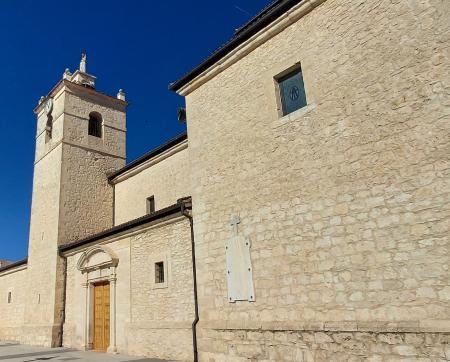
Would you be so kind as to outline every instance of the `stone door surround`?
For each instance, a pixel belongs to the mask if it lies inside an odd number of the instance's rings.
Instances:
[[[84,276],[85,281],[80,285],[84,288],[85,302],[83,307],[84,323],[84,350],[93,350],[94,326],[94,285],[103,282],[109,282],[110,288],[110,344],[106,351],[109,353],[117,353],[116,338],[116,270],[119,260],[117,256],[108,248],[104,246],[95,246],[83,252],[78,261],[77,268]]]

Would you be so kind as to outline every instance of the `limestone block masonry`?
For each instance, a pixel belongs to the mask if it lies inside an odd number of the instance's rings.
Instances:
[[[107,180],[107,174],[125,166],[125,116],[126,102],[100,93],[91,88],[63,79],[53,89],[46,98],[35,110],[37,118],[36,153],[34,175],[27,274],[23,300],[17,302],[24,304],[23,323],[13,336],[10,332],[4,337],[1,326],[10,330],[10,324],[5,320],[0,321],[0,338],[14,339],[27,344],[50,346],[60,345],[62,337],[62,324],[64,313],[64,283],[65,267],[62,259],[58,254],[58,246],[87,236],[113,226],[113,191]],[[102,137],[93,137],[88,134],[88,121],[90,112],[96,112],[102,116]]]
[[[24,320],[24,316],[26,301],[27,275],[27,269],[25,265],[24,267],[19,267],[9,271],[1,272],[0,273],[0,340],[16,340],[22,331]]]
[[[190,240],[190,224],[184,216],[178,216],[170,220],[102,240],[96,245],[89,245],[67,254],[67,293],[66,316],[64,327],[64,346],[79,349],[91,349],[93,334],[90,310],[92,295],[90,291],[93,283],[104,280],[114,283],[114,306],[111,310],[115,323],[111,322],[115,343],[111,348],[120,353],[135,355],[142,355],[180,361],[192,361],[192,335],[191,326],[194,319],[193,281],[192,274]],[[109,267],[96,266],[96,256],[92,257],[89,263],[89,271],[83,272],[78,269],[77,265],[84,254],[91,255],[90,250],[101,249],[118,260],[112,271]],[[155,283],[155,265],[158,261],[165,264],[165,282],[160,285]]]
[[[186,361],[192,361],[196,315],[192,255],[196,253],[199,317],[197,328],[199,360],[208,362],[279,361],[450,361],[450,0],[289,0],[275,2],[241,32],[258,24],[266,26],[178,89],[185,96],[189,143],[185,136],[125,168],[126,101],[122,90],[116,99],[95,90],[95,77],[86,73],[86,54],[74,75],[68,71],[36,108],[37,121],[36,148],[28,259],[0,269],[0,340],[13,340],[29,344],[94,349],[96,335],[103,338],[98,350]],[[301,66],[308,105],[286,116],[281,115],[277,78]],[[238,299],[227,284],[227,272],[246,274],[246,285],[235,283]],[[233,240],[243,247],[230,248],[229,254],[246,262],[227,270],[226,249]],[[91,112],[101,124],[101,138],[88,133]],[[109,285],[109,298],[94,299],[97,284]],[[157,210],[146,215],[145,199],[154,194]],[[281,12],[286,4],[293,6],[273,20],[273,5]],[[107,312],[95,320],[96,307]],[[187,213],[193,216],[194,240]]]
[[[193,205],[198,263],[200,318],[199,348],[201,361],[343,361],[416,359],[422,361],[449,360],[450,302],[449,254],[450,208],[450,2],[438,0],[421,1],[387,0],[360,1],[328,0],[308,12],[308,2],[301,3],[283,19],[285,26],[280,32],[281,21],[268,27],[207,72],[181,90],[186,96]],[[227,303],[224,242],[231,236],[230,216],[236,214],[241,217],[240,232],[252,240],[251,254],[256,302]],[[308,106],[285,117],[279,117],[274,77],[300,62],[303,70]]]
[[[131,308],[131,322],[127,330],[128,346],[128,352],[133,355],[144,355],[171,360],[192,361],[192,335],[191,328],[194,317],[194,304],[189,222],[184,217],[175,222],[138,234],[131,238],[131,296],[130,300]],[[155,284],[155,262],[165,262],[167,281],[161,285]]]
[[[177,199],[190,195],[189,175],[189,162],[187,145],[186,141],[176,146],[148,161],[149,166],[143,165],[142,170],[134,171],[132,175],[123,178],[125,180],[114,181],[115,200],[114,204],[115,210],[115,224],[117,225],[137,218],[146,215],[147,211],[146,198],[154,196],[156,210],[169,206],[177,202]]]

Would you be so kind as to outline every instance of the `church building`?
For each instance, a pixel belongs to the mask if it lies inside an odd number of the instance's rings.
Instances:
[[[450,360],[450,8],[444,0],[415,1],[275,0],[235,33],[233,38],[168,88],[185,98],[186,108],[179,113],[188,130],[126,165],[126,95],[121,89],[114,97],[96,90],[96,77],[88,72],[86,54],[75,72],[67,71],[35,108],[37,126],[28,259],[0,264],[0,340],[34,345],[71,348],[184,361],[343,361]]]

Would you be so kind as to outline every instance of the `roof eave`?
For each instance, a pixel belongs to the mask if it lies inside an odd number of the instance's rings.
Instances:
[[[40,101],[33,111],[36,114],[38,114],[44,106],[47,99],[53,97],[60,89],[63,85],[70,86],[78,87],[79,90],[86,90],[87,92],[100,97],[121,105],[125,108],[130,104],[126,101],[122,100],[110,95],[91,88],[85,87],[84,86],[70,81],[66,79],[60,79],[57,83],[45,97],[42,101]]]
[[[108,180],[110,183],[114,183],[114,179],[131,170],[137,167],[143,163],[153,158],[187,140],[188,136],[187,137],[187,132],[183,132],[183,133],[171,139],[165,143],[150,151],[141,156],[124,167],[108,175]]]
[[[16,262],[12,263],[0,268],[0,273],[22,266],[27,265],[28,261],[28,258],[27,258],[20,260]]]
[[[278,3],[271,7],[270,6],[266,9],[267,13],[263,15],[257,15],[256,17],[261,16],[261,18],[255,21],[249,26],[244,25],[242,30],[237,32],[236,36],[215,52],[203,62],[177,81],[174,82],[169,85],[169,90],[176,92],[178,91],[203,73],[233,50],[256,34],[297,4],[307,0],[285,0]]]
[[[175,204],[142,217],[127,222],[80,240],[68,244],[62,245],[58,247],[60,253],[64,254],[64,253],[90,244],[96,242],[115,236],[135,228],[154,222],[158,222],[165,219],[182,215],[182,211],[190,197],[186,197]]]

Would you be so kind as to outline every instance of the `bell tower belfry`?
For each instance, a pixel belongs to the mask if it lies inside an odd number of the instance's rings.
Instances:
[[[72,74],[67,68],[60,80],[46,97],[42,97],[34,111],[37,116],[36,146],[29,242],[28,265],[29,276],[28,301],[25,313],[23,342],[36,345],[57,346],[60,342],[63,318],[64,275],[65,271],[64,262],[58,255],[58,246],[78,240],[113,226],[113,189],[108,183],[107,174],[125,166],[126,106],[125,95],[121,90],[115,98],[99,92],[95,89],[96,78],[87,72],[87,57],[83,53],[79,69]]]

